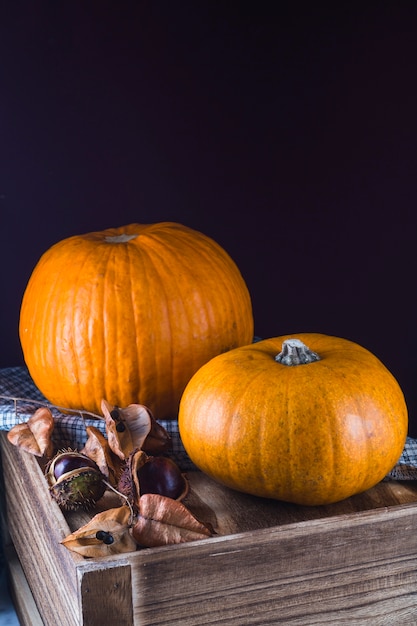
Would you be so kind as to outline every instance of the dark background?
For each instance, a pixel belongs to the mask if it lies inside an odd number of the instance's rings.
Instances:
[[[417,332],[415,299],[417,168],[417,2],[354,3],[189,1],[79,1],[23,2],[15,1],[0,8],[0,175],[1,367],[23,364],[17,332],[20,302],[28,278],[40,255],[56,241],[72,235],[131,222],[179,221],[216,239],[237,262],[252,294],[256,333],[264,338],[294,332],[311,331],[337,335],[356,341],[375,353],[396,376],[405,393],[410,412],[410,433],[417,437]]]

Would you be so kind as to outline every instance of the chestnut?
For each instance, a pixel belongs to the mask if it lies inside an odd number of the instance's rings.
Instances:
[[[53,474],[55,479],[59,479],[64,474],[71,471],[85,467],[89,467],[97,470],[99,469],[96,463],[88,457],[80,453],[69,452],[65,452],[57,455],[51,464],[53,468]]]
[[[47,480],[50,486],[50,492],[52,497],[62,509],[73,510],[79,508],[89,509],[103,496],[106,490],[105,478],[94,461],[85,455],[75,451],[70,450],[58,452],[47,466],[45,472]]]
[[[146,460],[137,470],[137,474],[140,490],[140,495],[147,493],[159,494],[174,499],[182,499],[186,494],[188,490],[188,482],[184,475],[176,464],[171,458],[162,456],[149,456]]]

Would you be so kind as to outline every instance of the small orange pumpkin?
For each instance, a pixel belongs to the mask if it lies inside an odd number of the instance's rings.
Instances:
[[[179,419],[180,436],[188,455],[200,469],[218,481],[237,490],[260,496],[306,505],[317,505],[335,502],[364,491],[377,484],[393,467],[401,455],[407,435],[408,415],[404,396],[397,381],[377,357],[364,348],[348,340],[313,333],[273,338],[239,348],[215,357],[198,371],[187,385],[180,404]]]
[[[25,362],[35,383],[49,401],[60,406],[99,413],[103,397],[112,405],[125,406],[134,403],[146,405],[157,420],[177,417],[179,400],[188,380],[202,365],[217,354],[251,342],[253,337],[253,318],[249,292],[240,272],[230,256],[212,239],[199,232],[178,224],[167,222],[147,225],[136,224],[68,238],[54,245],[41,257],[30,278],[22,301],[19,332]]]

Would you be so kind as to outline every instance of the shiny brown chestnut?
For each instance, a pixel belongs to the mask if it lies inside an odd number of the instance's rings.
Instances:
[[[140,495],[150,493],[162,495],[176,500],[184,498],[188,491],[188,482],[185,476],[177,465],[171,458],[162,456],[149,456],[146,460],[137,470],[137,474],[139,485]]]
[[[53,499],[58,503],[61,508],[69,510],[80,508],[89,509],[103,496],[107,488],[103,476],[95,462],[85,455],[76,451],[69,450],[58,452],[47,466],[45,472],[46,477],[50,487],[50,492]]]

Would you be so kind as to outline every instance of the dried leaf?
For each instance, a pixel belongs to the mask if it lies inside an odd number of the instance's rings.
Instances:
[[[210,528],[198,520],[181,502],[155,494],[145,494],[139,499],[140,512],[132,529],[133,536],[139,545],[146,547],[154,547],[166,545],[183,543],[207,538],[213,535]]]
[[[140,404],[131,404],[126,407],[121,409],[122,420],[126,425],[131,435],[132,443],[132,450],[136,448],[143,448],[143,445],[148,436],[151,432],[152,428],[152,415],[148,408]]]
[[[41,456],[42,454],[39,449],[39,447],[33,435],[28,426],[27,422],[17,424],[11,428],[7,435],[9,442],[18,447],[37,456]]]
[[[172,446],[172,441],[170,436],[164,427],[156,421],[154,417],[151,414],[151,429],[144,442],[142,448],[146,452],[151,455],[156,455],[161,454],[170,450]]]
[[[112,405],[103,399],[101,405],[102,412],[105,419],[107,436],[110,448],[120,459],[125,460],[134,449],[141,448],[152,427],[151,415],[149,411],[145,406],[138,404],[132,404],[124,408],[119,408]]]
[[[122,460],[112,451],[106,438],[98,428],[93,426],[86,427],[87,439],[85,446],[81,452],[96,462],[101,472],[106,478],[112,486],[116,486],[121,476],[123,464]]]
[[[54,428],[54,420],[51,411],[46,407],[39,407],[27,422],[15,425],[8,433],[7,437],[10,443],[38,457],[44,457],[49,459],[53,456],[54,448],[52,440],[52,435]]]
[[[76,552],[85,557],[99,557],[135,551],[137,546],[130,530],[131,514],[130,509],[126,506],[106,510],[96,515],[86,524],[73,533],[69,535],[61,542],[68,550]]]

